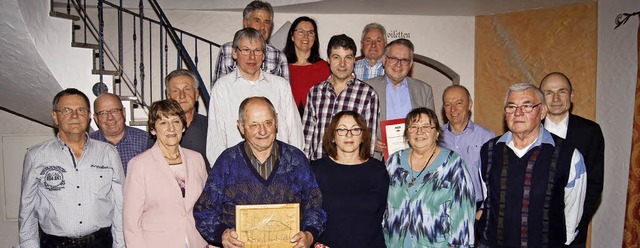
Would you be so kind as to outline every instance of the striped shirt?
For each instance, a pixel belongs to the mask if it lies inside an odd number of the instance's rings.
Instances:
[[[65,237],[81,237],[97,231],[102,228],[111,226],[111,230],[113,238],[113,247],[125,247],[122,226],[123,191],[122,187],[124,179],[123,168],[116,149],[110,144],[87,138],[80,159],[76,159],[71,149],[65,142],[58,138],[53,139],[29,148],[25,156],[22,178],[22,191],[19,215],[19,229],[20,247],[39,247],[39,226],[46,234]]]
[[[312,87],[307,96],[307,101],[303,116],[303,127],[305,142],[304,151],[311,161],[319,159],[324,155],[322,147],[322,139],[325,129],[330,122],[332,117],[339,112],[349,110],[360,113],[367,123],[372,135],[372,152],[375,145],[376,134],[379,116],[379,99],[373,87],[355,78],[348,82],[346,88],[337,94],[328,79]]]
[[[265,58],[261,67],[262,71],[278,76],[282,77],[289,81],[289,72],[287,59],[283,52],[266,42],[266,47]],[[233,51],[232,41],[224,44],[220,47],[215,72],[211,81],[211,89],[218,79],[236,69],[236,63],[232,56],[232,49]]]
[[[258,173],[266,180],[268,179],[273,169],[279,158],[279,148],[277,142],[274,141],[272,145],[271,152],[265,161],[261,163],[255,155],[251,149],[249,142],[244,142],[244,148],[246,153],[250,159],[251,163]]]
[[[372,66],[370,66],[369,61],[368,59],[364,58],[355,62],[354,71],[355,75],[356,73],[356,78],[357,78],[363,81],[365,80],[384,75],[385,71],[382,62],[382,58],[378,59],[378,61]]]

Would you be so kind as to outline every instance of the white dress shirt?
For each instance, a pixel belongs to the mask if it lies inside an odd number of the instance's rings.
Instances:
[[[303,149],[303,138],[301,121],[291,90],[289,82],[284,78],[261,71],[258,80],[251,82],[242,77],[241,73],[237,69],[232,72],[218,79],[211,91],[211,98],[209,107],[207,141],[207,156],[212,167],[218,157],[224,150],[237,144],[243,139],[237,127],[239,106],[244,99],[255,96],[263,96],[269,99],[274,106],[277,114],[278,126],[277,139],[300,149]]]

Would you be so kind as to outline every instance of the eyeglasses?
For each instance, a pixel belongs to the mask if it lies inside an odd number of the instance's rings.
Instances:
[[[116,115],[117,114],[121,113],[123,109],[121,108],[117,108],[115,109],[100,111],[94,114],[100,118],[106,118],[108,114]]]
[[[70,116],[74,112],[78,115],[83,116],[87,115],[89,112],[89,110],[85,108],[80,107],[82,108],[73,109],[66,107],[65,108],[57,110],[54,111],[61,113],[62,113],[63,116]]]
[[[506,114],[511,114],[515,113],[519,108],[522,112],[523,113],[529,113],[533,111],[533,109],[540,105],[541,105],[541,103],[537,103],[539,104],[531,105],[527,104],[519,106],[512,104],[505,106],[504,110]]]
[[[350,129],[338,128],[340,129],[336,129],[336,133],[340,136],[344,136],[348,134],[349,133],[353,136],[358,136],[362,134],[363,130],[362,128],[356,128]]]
[[[236,48],[236,50],[240,52],[240,54],[247,56],[251,54],[252,53],[256,56],[260,56],[264,54],[264,51],[262,50],[258,50],[244,49]]]
[[[412,133],[411,134],[419,132],[425,132],[427,133],[436,128],[434,127],[436,126],[409,126],[407,130],[408,130],[408,133]]]
[[[411,60],[410,59],[406,59],[394,57],[386,55],[385,55],[387,58],[389,62],[389,63],[394,65],[398,63],[399,61],[402,66],[408,66],[411,62]]]
[[[305,34],[309,36],[315,36],[316,34],[317,33],[313,30],[296,29],[294,31],[296,35],[300,36],[304,36]]]

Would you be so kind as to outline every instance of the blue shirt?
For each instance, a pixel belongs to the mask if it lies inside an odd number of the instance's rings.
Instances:
[[[118,152],[122,163],[123,169],[126,176],[127,167],[128,163],[132,158],[146,150],[153,144],[147,132],[133,127],[125,126],[125,133],[121,140],[116,144],[114,144],[107,140],[104,135],[100,130],[93,132],[88,136],[93,139],[105,142],[114,146]]]
[[[459,134],[452,132],[448,123],[443,126],[443,141],[442,145],[447,148],[459,154],[465,162],[475,189],[475,200],[478,202],[483,200],[482,185],[480,178],[480,151],[483,145],[489,140],[495,137],[495,133],[469,120],[466,128]]]
[[[354,71],[355,75],[356,73],[356,78],[362,80],[362,81],[379,76],[385,75],[384,74],[384,68],[382,64],[382,58],[378,59],[378,61],[372,66],[369,65],[369,60],[365,58],[362,59],[355,62]]]
[[[408,113],[412,110],[411,98],[406,77],[405,77],[400,85],[396,89],[390,81],[388,77],[384,77],[386,78],[386,115],[388,120],[391,120],[401,118],[405,118]]]

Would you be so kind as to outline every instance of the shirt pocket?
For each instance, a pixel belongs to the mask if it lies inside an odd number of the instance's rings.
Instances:
[[[89,174],[89,182],[91,186],[91,192],[96,195],[100,196],[104,196],[108,194],[111,189],[111,184],[113,176],[113,171],[110,169],[93,169]]]

